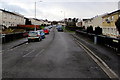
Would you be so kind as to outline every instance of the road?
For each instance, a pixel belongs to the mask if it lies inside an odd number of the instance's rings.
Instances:
[[[50,34],[45,37],[47,38],[39,42],[33,42],[27,43],[15,48],[8,50],[3,51],[2,58],[2,64],[3,68],[2,75],[3,78],[108,78],[108,77],[104,72],[92,59],[83,49],[76,44],[74,39],[69,33],[63,32],[59,32],[54,28],[53,28],[50,33]]]

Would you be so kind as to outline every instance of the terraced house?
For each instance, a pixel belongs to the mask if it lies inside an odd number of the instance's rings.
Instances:
[[[116,20],[117,22],[118,17],[120,17],[120,10],[118,10],[107,14],[102,17],[102,22],[103,34],[111,37],[118,37],[118,35],[119,35],[115,25]]]
[[[17,26],[18,24],[21,25],[25,24],[24,16],[15,12],[5,11],[7,10],[0,9],[0,25],[3,26],[7,27],[7,28],[11,26]]]

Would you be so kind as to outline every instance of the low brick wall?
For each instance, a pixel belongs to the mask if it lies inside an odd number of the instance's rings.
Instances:
[[[18,32],[16,33],[6,34],[2,34],[2,43],[6,43],[11,41],[15,41],[14,40],[22,38],[27,37],[27,32]]]

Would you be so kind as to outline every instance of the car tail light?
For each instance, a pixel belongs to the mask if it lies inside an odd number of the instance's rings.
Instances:
[[[30,35],[27,36],[30,37]]]
[[[40,35],[36,35],[39,37],[40,37]]]

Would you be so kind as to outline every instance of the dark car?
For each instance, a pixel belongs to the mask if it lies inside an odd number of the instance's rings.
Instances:
[[[45,38],[45,34],[43,30],[37,30],[39,31],[42,38],[43,40]]]
[[[60,32],[63,32],[63,28],[61,27],[60,27],[56,29]]]

